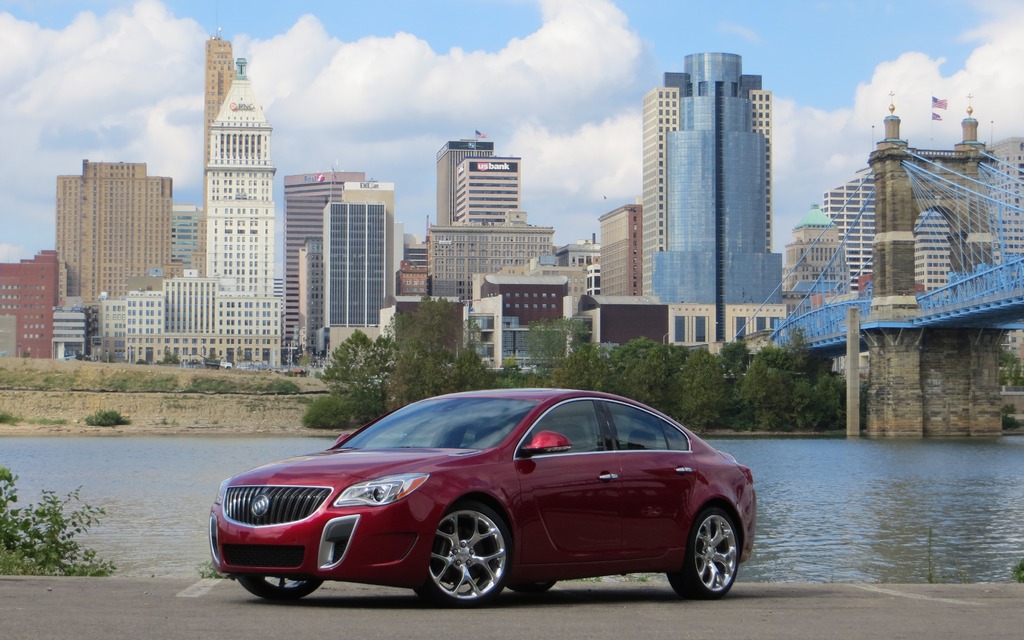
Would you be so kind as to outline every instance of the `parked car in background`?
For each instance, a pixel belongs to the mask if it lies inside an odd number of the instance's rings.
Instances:
[[[473,606],[492,602],[503,590],[543,592],[560,580],[639,572],[665,572],[673,589],[684,598],[715,599],[728,593],[740,564],[750,557],[755,534],[756,500],[751,470],[706,443],[667,416],[635,401],[608,394],[571,390],[523,389],[467,392],[422,400],[379,418],[320,452],[268,464],[225,480],[210,511],[209,534],[214,566],[257,596],[276,600],[302,598],[330,579],[410,588],[429,601],[446,606]]]

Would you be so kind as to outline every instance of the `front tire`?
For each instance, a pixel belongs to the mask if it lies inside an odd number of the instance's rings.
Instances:
[[[670,583],[677,594],[685,598],[709,600],[723,597],[731,588],[736,576],[739,556],[735,526],[730,515],[718,507],[702,511],[695,521],[688,538],[685,560],[681,571],[667,574]]]
[[[323,580],[309,579],[295,580],[282,577],[250,575],[237,576],[238,582],[249,592],[262,598],[273,600],[296,600],[312,593],[322,585]]]
[[[468,502],[456,506],[443,517],[437,526],[432,548],[427,579],[423,586],[416,590],[417,594],[435,604],[448,607],[467,607],[485,605],[496,599],[504,587],[512,556],[511,537],[502,517],[484,504]]]

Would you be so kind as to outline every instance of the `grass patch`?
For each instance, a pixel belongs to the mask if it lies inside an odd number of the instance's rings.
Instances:
[[[197,569],[200,579],[225,579],[226,576],[218,572],[211,561],[207,561],[197,566]]]
[[[0,411],[0,424],[4,424],[13,425],[18,423],[19,419],[11,413]]]
[[[122,415],[121,413],[115,410],[98,411],[86,417],[85,420],[86,425],[93,426],[115,426],[131,424],[130,420]]]
[[[27,420],[29,424],[45,426],[55,426],[66,425],[69,421],[65,419],[35,418]]]

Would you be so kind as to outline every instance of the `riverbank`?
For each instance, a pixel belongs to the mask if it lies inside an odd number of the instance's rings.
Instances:
[[[324,434],[301,426],[302,416],[315,398],[327,392],[326,387],[316,378],[290,377],[277,373],[239,370],[227,371],[152,365],[0,358],[0,415],[6,414],[12,424],[0,424],[0,436],[49,436],[72,435],[106,436],[155,435],[262,435],[283,436]],[[98,411],[117,411],[132,423],[112,428],[85,425],[86,417]]]

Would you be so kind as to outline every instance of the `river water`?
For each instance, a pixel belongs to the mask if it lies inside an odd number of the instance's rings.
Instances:
[[[739,580],[765,582],[1008,582],[1014,565],[1024,557],[1024,437],[977,440],[877,440],[742,438],[709,440],[753,469],[759,498],[759,518],[754,557],[740,569]],[[263,462],[327,448],[331,438],[208,437],[0,437],[0,463],[18,475],[19,505],[37,502],[44,488],[62,495],[80,487],[81,500],[107,510],[100,523],[81,539],[103,559],[115,562],[118,576],[198,577],[198,568],[209,559],[206,531],[209,506],[222,479]]]

